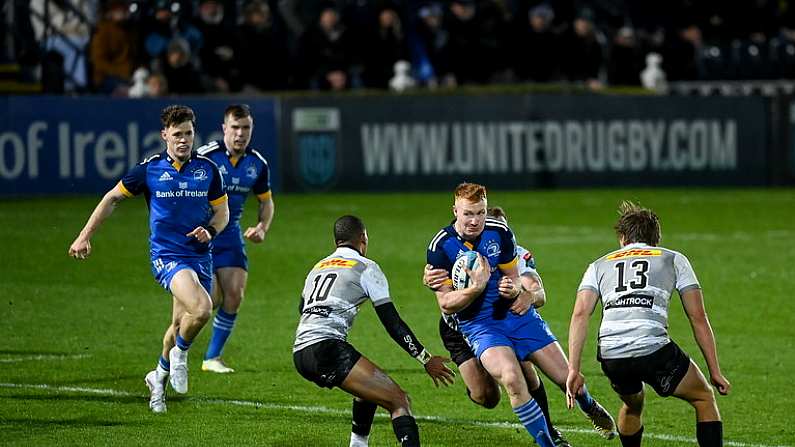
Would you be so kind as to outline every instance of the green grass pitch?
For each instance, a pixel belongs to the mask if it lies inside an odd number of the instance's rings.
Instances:
[[[437,333],[438,312],[433,295],[420,284],[428,240],[451,219],[451,194],[423,194],[354,194],[276,195],[276,219],[264,245],[249,245],[250,273],[247,295],[224,357],[239,372],[224,376],[202,373],[199,366],[211,328],[205,328],[192,348],[190,393],[185,397],[169,397],[167,415],[150,414],[143,377],[155,364],[170,313],[171,299],[152,279],[149,267],[146,205],[142,198],[124,201],[93,240],[94,254],[82,263],[66,257],[66,250],[100,197],[0,200],[0,291],[0,445],[187,445],[348,446],[350,397],[339,390],[323,390],[301,378],[293,368],[291,352],[302,280],[315,261],[332,251],[331,226],[335,218],[348,213],[359,215],[367,223],[371,244],[368,256],[380,263],[390,282],[393,298],[402,316],[434,354],[444,352]],[[724,373],[735,387],[731,395],[717,399],[724,419],[725,446],[795,446],[792,380],[794,348],[795,189],[715,190],[669,190],[591,190],[540,192],[490,192],[490,204],[505,206],[518,241],[535,252],[549,300],[541,312],[565,347],[575,289],[588,262],[617,246],[612,229],[619,200],[631,199],[657,210],[663,225],[663,245],[687,254],[702,283]],[[534,445],[525,431],[519,428],[505,398],[494,411],[477,407],[467,399],[460,378],[449,388],[436,389],[421,367],[388,338],[369,304],[364,305],[351,333],[351,343],[390,374],[410,394],[425,446]],[[647,389],[645,446],[695,446],[694,412],[684,401],[659,398]],[[575,446],[621,445],[598,438],[578,411],[566,411],[563,395],[546,379],[553,420]],[[615,415],[620,404],[595,361],[595,335],[599,314],[591,322],[584,366],[591,392]],[[673,300],[670,315],[671,336],[706,370],[679,301]],[[371,436],[371,446],[395,446],[396,442],[384,410],[379,410]],[[254,220],[254,201],[250,199],[244,222]]]

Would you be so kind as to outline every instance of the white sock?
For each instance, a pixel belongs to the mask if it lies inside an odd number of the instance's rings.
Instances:
[[[190,351],[184,350],[183,350],[177,346],[175,346],[171,349],[170,354],[172,354],[177,358],[181,360],[183,360],[187,359],[188,353]]]
[[[161,365],[158,365],[156,369],[156,377],[158,381],[162,382],[167,378],[169,374],[169,370],[165,370]]]
[[[350,446],[351,447],[368,447],[368,442],[369,436],[363,436],[355,433],[351,433]]]

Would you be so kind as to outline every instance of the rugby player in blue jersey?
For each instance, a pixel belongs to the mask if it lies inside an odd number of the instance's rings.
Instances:
[[[453,361],[457,365],[466,387],[468,397],[475,403],[486,408],[495,408],[501,399],[499,384],[488,374],[460,332],[454,329],[455,323],[451,317],[443,315],[439,323],[440,336]],[[546,305],[546,295],[540,275],[536,271],[535,259],[531,252],[517,244],[518,268],[522,287],[529,292],[520,296],[521,302],[512,309],[520,314],[529,310],[530,306],[536,309]],[[544,385],[533,367],[524,366],[523,370],[530,394],[540,407],[546,419],[549,432],[556,447],[571,447],[569,443],[553,425],[550,417],[548,400]],[[536,366],[541,365],[549,377],[555,377],[559,383],[564,377],[566,370],[566,359],[558,344],[555,343],[536,352],[531,359]],[[426,264],[422,283],[434,291],[450,280],[449,273],[445,268],[435,269]],[[487,216],[501,221],[507,225],[509,219],[502,207],[489,207]]]
[[[163,338],[163,349],[156,368],[145,376],[145,382],[150,390],[150,409],[158,414],[166,411],[165,390],[167,379],[176,393],[186,393],[188,388],[188,348],[212,314],[212,301],[210,297],[212,273],[211,240],[228,225],[229,213],[223,180],[215,164],[192,150],[195,133],[195,116],[191,108],[172,104],[161,112],[161,136],[166,145],[166,150],[145,160],[131,169],[102,199],[69,249],[69,255],[84,260],[91,252],[90,239],[112,212],[116,205],[126,198],[143,194],[149,207],[150,249],[153,274],[158,283],[173,294],[172,320]]]
[[[451,315],[486,372],[506,389],[514,411],[528,431],[541,446],[554,445],[543,412],[531,397],[523,370],[532,368],[532,360],[539,361],[539,355],[551,351],[559,352],[564,360],[561,367],[556,367],[559,362],[548,362],[554,371],[567,369],[560,347],[544,322],[532,306],[534,300],[533,293],[523,287],[519,276],[516,244],[510,228],[501,220],[486,218],[487,202],[485,186],[465,182],[455,189],[454,222],[437,233],[430,243],[427,254],[427,264],[450,272],[457,257],[470,250],[477,251],[481,268],[470,273],[471,283],[466,289],[454,290],[449,280],[435,290],[440,309],[447,315]],[[609,438],[615,436],[614,423],[609,415],[584,389],[577,399],[581,407],[591,418],[599,432]],[[565,374],[556,374],[553,378],[558,384],[565,383]]]
[[[255,243],[261,243],[270,227],[274,212],[274,204],[270,187],[268,163],[260,153],[249,146],[254,123],[250,109],[247,105],[238,104],[227,107],[224,113],[223,140],[213,141],[201,147],[197,151],[215,162],[223,177],[229,199],[230,219],[227,228],[216,236],[212,247],[214,275],[212,298],[218,310],[213,321],[213,331],[202,365],[202,370],[218,373],[230,373],[235,371],[226,365],[221,358],[222,351],[234,327],[238,311],[244,295],[247,278],[248,262],[243,238]],[[246,200],[251,192],[259,200],[258,223],[241,232],[240,222]]]

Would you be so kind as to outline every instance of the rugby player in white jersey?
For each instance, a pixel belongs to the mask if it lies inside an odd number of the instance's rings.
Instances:
[[[570,363],[567,384],[568,406],[574,405],[573,397],[585,383],[581,370],[581,359],[590,317],[600,299],[603,307],[599,336],[597,357],[605,374],[623,402],[618,419],[619,436],[623,447],[640,447],[644,427],[642,417],[644,398],[644,383],[649,384],[661,397],[674,396],[686,401],[694,407],[696,415],[696,436],[700,447],[722,447],[722,423],[710,382],[723,396],[729,393],[731,385],[721,372],[713,332],[705,310],[701,287],[687,258],[681,253],[658,246],[661,236],[659,220],[655,213],[630,202],[620,204],[620,216],[615,228],[621,248],[601,257],[589,265],[579,287],[570,325],[569,338]],[[667,329],[670,299],[674,290],[678,292],[698,345],[707,363],[710,378],[708,382],[697,365],[670,339]]]
[[[421,363],[436,385],[452,383],[454,373],[443,364],[447,359],[429,354],[398,314],[391,299],[387,280],[377,263],[365,257],[369,241],[363,221],[354,216],[342,216],[334,224],[335,252],[316,263],[306,278],[300,305],[301,317],[297,328],[293,351],[295,367],[302,376],[322,387],[332,388],[336,386],[354,396],[352,413],[354,426],[350,446],[366,446],[376,406],[380,406],[390,413],[395,434],[401,447],[420,446],[419,431],[411,411],[408,396],[386,373],[357,351],[346,339],[360,305],[367,301],[371,301],[380,320],[392,338],[407,352]]]

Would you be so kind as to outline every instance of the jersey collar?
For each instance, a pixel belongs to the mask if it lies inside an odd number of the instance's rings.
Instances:
[[[346,252],[350,252],[354,253],[359,256],[363,256],[361,253],[352,246],[347,244],[343,244],[343,245],[338,246],[335,252],[342,254]]]
[[[229,160],[230,164],[235,168],[239,161],[249,154],[251,148],[246,147],[241,155],[237,158],[233,158],[233,154],[231,150],[227,148],[223,139],[219,140],[219,145],[225,152]]]
[[[164,150],[162,154],[163,154],[163,158],[179,172],[180,172],[185,165],[186,165],[197,156],[197,152],[194,150],[192,150],[189,159],[185,162],[181,162],[181,161],[170,156],[167,150]]]
[[[473,250],[477,247],[481,240],[483,234],[484,229],[475,239],[470,241],[465,239],[459,234],[455,228],[455,219],[447,228],[448,233],[453,236],[457,238],[461,243],[471,250]]]

